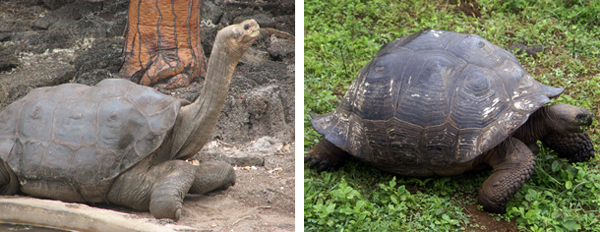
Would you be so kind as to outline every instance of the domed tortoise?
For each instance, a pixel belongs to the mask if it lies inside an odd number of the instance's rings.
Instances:
[[[312,115],[311,125],[325,137],[311,149],[305,160],[320,171],[341,166],[348,157],[352,156],[381,170],[412,177],[451,176],[460,174],[470,170],[481,170],[491,165],[493,173],[481,186],[478,193],[479,201],[487,212],[503,213],[507,202],[530,178],[536,164],[534,153],[538,148],[538,140],[572,162],[586,161],[594,156],[593,145],[583,129],[591,124],[593,115],[586,109],[565,104],[545,105],[563,92],[563,88],[555,88],[540,83],[522,68],[514,55],[478,36],[437,30],[430,30],[400,38],[388,43],[382,47],[373,60],[364,66],[345,94],[338,108],[324,115]]]

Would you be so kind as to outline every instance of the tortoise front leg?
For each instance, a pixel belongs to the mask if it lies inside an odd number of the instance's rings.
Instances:
[[[594,156],[594,148],[592,142],[587,133],[583,132],[584,133],[572,133],[564,134],[552,133],[548,135],[541,139],[544,145],[549,147],[558,153],[558,157],[563,158],[567,158],[571,163],[578,162],[583,162],[587,161]]]
[[[483,205],[485,211],[493,213],[505,213],[506,209],[506,204],[523,185],[528,181],[532,174],[536,165],[534,156],[529,147],[516,138],[511,137],[487,153],[481,156],[482,162],[491,165],[493,169],[493,173],[481,186],[478,194],[479,200],[479,204]]]
[[[120,175],[115,181],[108,194],[108,200],[112,203],[129,207],[135,210],[144,211],[149,210],[155,218],[169,218],[176,221],[181,217],[183,200],[187,193],[196,193],[200,194],[220,189],[225,189],[235,183],[235,175],[232,166],[222,161],[200,163],[199,167],[192,165],[185,161],[179,160],[169,160],[148,168],[147,163],[141,163],[134,168]]]
[[[152,168],[149,172],[154,172],[162,174],[162,178],[157,181],[152,187],[150,199],[149,209],[152,215],[156,218],[169,218],[176,221],[181,217],[183,200],[186,194],[192,185],[195,178],[195,169],[193,165],[181,160],[171,160],[162,163]]]
[[[143,85],[152,85],[158,82],[167,82],[163,87],[168,88],[175,88],[187,86],[193,78],[205,75],[206,61],[200,42],[200,8],[198,0],[171,1],[167,0],[154,0],[150,1],[130,1],[128,23],[124,51],[124,61],[120,69],[119,77],[128,79]]]
[[[13,195],[17,193],[19,189],[19,182],[16,175],[6,162],[1,159],[0,160],[0,195]]]
[[[201,163],[198,167],[181,160],[171,160],[162,163],[152,168],[149,172],[156,172],[152,174],[163,177],[153,185],[150,199],[149,210],[155,218],[170,218],[176,221],[180,218],[182,211],[182,204],[186,193],[204,193],[219,189],[225,189],[231,186],[235,183],[235,174],[233,168],[227,163],[219,161]]]
[[[169,218],[177,221],[181,215],[183,199],[185,195],[193,184],[196,170],[194,166],[182,160],[169,160],[148,168],[147,163],[140,163],[135,167],[126,172],[121,174],[115,181],[111,187],[107,196],[109,202],[129,207],[135,210],[144,211],[149,210],[155,218]]]

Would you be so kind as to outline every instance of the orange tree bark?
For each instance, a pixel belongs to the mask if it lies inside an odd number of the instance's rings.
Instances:
[[[200,15],[199,0],[131,0],[129,6],[128,25],[123,53],[124,61],[119,74],[121,78],[126,78],[143,85],[153,85],[160,82],[166,82],[160,87],[167,88],[175,88],[187,86],[193,78],[205,75],[206,61],[200,42]]]

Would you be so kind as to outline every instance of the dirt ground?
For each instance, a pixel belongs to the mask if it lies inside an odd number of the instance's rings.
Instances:
[[[260,139],[242,147],[236,147],[216,142],[209,143],[203,150],[205,160],[224,159],[234,163],[239,162],[258,165],[264,159],[264,166],[236,166],[236,184],[227,190],[215,192],[203,195],[188,195],[184,200],[184,208],[181,218],[176,224],[193,227],[205,231],[294,231],[294,202],[295,180],[294,175],[295,171],[294,162],[294,144],[283,145],[281,143],[264,147],[264,139]],[[138,217],[154,220],[150,212],[136,212],[126,208],[106,205],[98,205],[99,207],[113,209],[123,212],[134,214]],[[241,154],[248,152],[255,155],[250,157]]]
[[[255,18],[261,26],[261,35],[236,68],[229,93],[221,115],[213,133],[212,139],[194,159],[202,161],[215,159],[227,161],[234,166],[236,171],[236,184],[229,189],[200,196],[188,195],[184,201],[184,212],[177,224],[197,228],[201,231],[294,231],[294,223],[294,107],[294,1],[288,0],[266,1],[247,0],[233,1],[207,0],[203,4],[202,46],[208,56],[217,30],[225,26],[249,18]],[[106,78],[115,77],[121,62],[121,52],[126,21],[128,0],[107,0],[103,3],[90,3],[79,0],[9,0],[0,2],[0,111],[12,102],[24,96],[33,88],[72,82],[93,85]],[[160,90],[166,94],[191,100],[198,96],[203,80],[197,80],[191,86],[170,91]],[[153,218],[148,212],[135,212],[129,209],[114,206],[98,205],[144,218]]]
[[[475,226],[468,227],[466,231],[475,232],[493,231],[500,232],[515,232],[519,231],[519,230],[514,221],[510,222],[507,222],[503,220],[498,220],[499,216],[490,216],[490,214],[486,212],[481,211],[477,209],[477,204],[473,204],[471,205],[467,205],[464,211],[470,215],[472,219],[471,220],[473,225],[477,224],[480,227],[473,227]]]

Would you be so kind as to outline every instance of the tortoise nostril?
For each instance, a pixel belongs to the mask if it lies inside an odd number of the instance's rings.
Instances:
[[[592,122],[593,114],[579,114],[575,117],[580,121],[580,123],[590,126]]]

